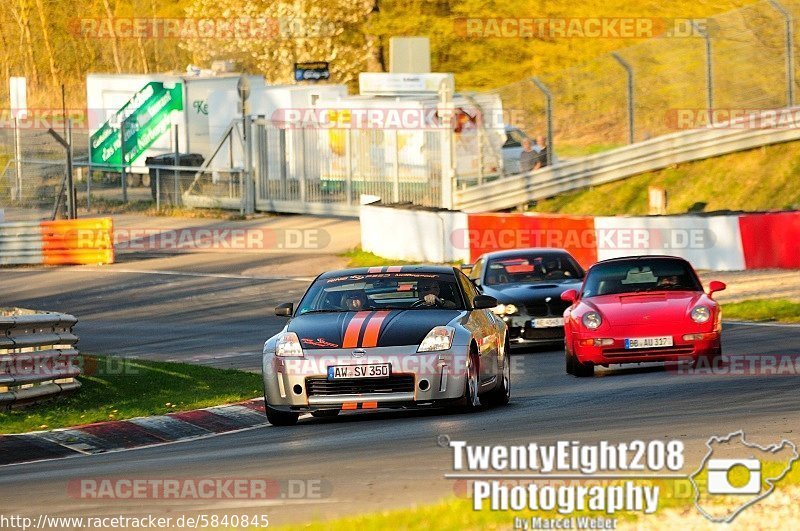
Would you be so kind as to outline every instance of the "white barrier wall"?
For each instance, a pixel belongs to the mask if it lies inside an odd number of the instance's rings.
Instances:
[[[639,255],[669,255],[682,257],[690,262],[695,268],[720,271],[745,270],[744,254],[741,241],[738,215],[705,217],[695,216],[643,217],[595,217],[594,221],[597,240],[597,261],[612,258]]]
[[[369,205],[362,205],[360,211],[361,239],[362,250],[387,258],[409,261],[434,262],[451,262],[458,261],[465,262],[469,260],[469,249],[457,249],[453,247],[451,236],[456,231],[467,231],[467,214],[462,212],[413,210]]]

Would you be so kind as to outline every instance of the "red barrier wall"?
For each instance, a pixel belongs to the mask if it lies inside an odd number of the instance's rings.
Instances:
[[[468,218],[468,233],[471,261],[475,260],[483,253],[498,250],[531,247],[559,247],[568,250],[585,269],[597,261],[596,237],[593,217],[549,215],[493,214],[470,214]]]
[[[745,263],[747,269],[769,268],[800,268],[800,211],[788,212],[746,214],[739,216],[739,224]]]

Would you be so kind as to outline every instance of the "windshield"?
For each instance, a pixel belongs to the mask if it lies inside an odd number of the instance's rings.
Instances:
[[[484,285],[492,285],[522,283],[533,283],[538,282],[571,279],[579,279],[583,277],[583,272],[579,265],[566,253],[540,253],[538,254],[527,254],[493,259],[488,262]]]
[[[318,279],[309,289],[298,306],[298,315],[315,312],[343,312],[401,309],[465,309],[464,303],[455,276],[451,274],[423,273],[398,273],[359,274]]]
[[[642,260],[638,259],[634,261],[621,261],[597,265],[590,270],[585,281],[581,297],[588,297],[613,294],[659,291],[702,291],[702,287],[690,265],[681,260],[663,259]]]

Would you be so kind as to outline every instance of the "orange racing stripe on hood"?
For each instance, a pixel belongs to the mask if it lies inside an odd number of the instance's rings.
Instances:
[[[343,340],[342,348],[352,348],[357,346],[362,326],[364,322],[371,312],[366,311],[356,313],[347,326]]]

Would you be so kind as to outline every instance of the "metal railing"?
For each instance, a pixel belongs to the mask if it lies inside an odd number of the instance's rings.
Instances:
[[[74,346],[78,340],[72,330],[77,321],[75,317],[67,314],[11,308],[0,310],[0,408],[9,408],[15,405],[47,399],[62,393],[80,388],[80,383],[76,378],[81,373],[78,352]]]
[[[508,177],[481,185],[459,189],[454,194],[454,209],[475,212],[507,209],[523,206],[530,202],[550,197],[580,188],[598,185],[646,172],[665,168],[673,164],[708,158],[771,144],[800,140],[800,128],[756,128],[736,127],[734,124],[675,133],[527,173]],[[800,111],[799,107],[790,111]]]

